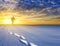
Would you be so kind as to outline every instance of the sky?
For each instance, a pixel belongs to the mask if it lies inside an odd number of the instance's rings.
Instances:
[[[29,24],[60,24],[59,20],[60,22],[60,0],[0,0],[0,15],[3,19],[2,15],[3,16],[16,16],[16,19],[20,21],[20,22],[17,23],[21,23],[24,22],[22,23]],[[8,17],[6,17],[6,18],[7,18]],[[17,19],[17,17],[18,17],[18,18]],[[23,22],[21,22],[21,21],[22,21]]]

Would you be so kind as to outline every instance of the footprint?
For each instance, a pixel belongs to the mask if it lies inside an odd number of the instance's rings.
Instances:
[[[21,36],[19,34],[15,33],[13,34],[19,38]]]
[[[33,43],[30,43],[31,46],[39,46]]]
[[[21,35],[22,36],[19,38],[23,39],[27,39],[25,37]]]
[[[9,34],[13,35],[12,31],[11,33],[10,31]]]
[[[18,40],[25,45],[28,45],[28,42],[26,40],[20,39]]]

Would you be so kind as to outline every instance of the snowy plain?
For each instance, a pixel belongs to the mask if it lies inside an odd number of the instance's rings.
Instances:
[[[0,46],[60,46],[60,26],[0,26]]]

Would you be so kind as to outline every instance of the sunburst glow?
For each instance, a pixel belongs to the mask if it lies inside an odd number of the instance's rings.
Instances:
[[[45,18],[44,16],[41,20],[41,18],[32,18],[32,16],[29,16],[25,15],[24,17],[24,15],[17,12],[9,11],[4,11],[0,13],[0,17],[1,15],[0,20],[0,24],[12,24],[12,20],[11,19],[14,15],[15,19],[13,24],[20,24],[24,25],[24,24],[28,25],[32,25],[43,24],[60,24],[60,20],[56,21],[58,20],[56,19],[57,20],[51,19],[47,21],[43,19],[46,19],[48,17]],[[59,23],[56,23],[57,22]]]
[[[5,24],[12,24],[11,20],[10,19],[6,19],[2,22]]]

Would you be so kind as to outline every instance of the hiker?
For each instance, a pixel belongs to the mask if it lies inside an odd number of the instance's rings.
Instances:
[[[14,24],[15,17],[14,16],[11,18],[12,24]]]

